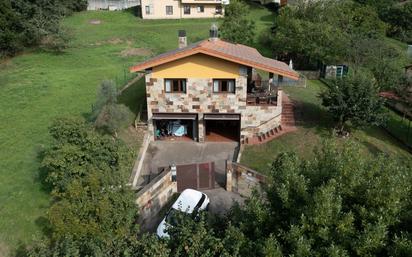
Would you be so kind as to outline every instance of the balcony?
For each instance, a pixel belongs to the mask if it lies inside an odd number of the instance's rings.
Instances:
[[[248,106],[277,106],[278,94],[278,87],[272,83],[269,83],[269,81],[251,81],[253,82],[248,85],[248,91],[246,101]]]

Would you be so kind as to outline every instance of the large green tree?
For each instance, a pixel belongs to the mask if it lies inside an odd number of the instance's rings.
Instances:
[[[326,90],[321,93],[320,96],[322,103],[332,115],[336,122],[336,126],[338,134],[342,135],[346,134],[349,125],[353,127],[377,125],[381,125],[384,121],[384,103],[379,94],[379,88],[373,78],[362,72],[356,72],[346,77],[333,80],[327,83]]]
[[[221,36],[222,38],[231,42],[249,45],[253,43],[255,32],[255,22],[247,17],[250,11],[248,6],[240,0],[234,0],[229,3],[225,8],[225,17],[223,18],[223,22],[220,28]]]
[[[348,0],[340,1],[327,0],[325,1],[302,1],[290,7],[282,8],[280,13],[276,18],[271,33],[266,32],[261,37],[264,42],[274,50],[276,56],[289,55],[297,57],[306,57],[314,62],[333,63],[345,61],[345,58],[351,49],[351,45],[354,37],[377,38],[382,37],[385,33],[385,25],[379,18],[373,8],[360,5]]]
[[[17,52],[22,50],[26,47],[36,46],[41,43],[44,38],[48,38],[47,43],[54,42],[50,45],[56,49],[55,44],[59,42],[63,44],[60,40],[65,37],[60,26],[60,20],[63,16],[68,15],[75,11],[85,10],[87,6],[87,0],[2,0],[0,3],[0,58],[6,56],[13,55]]]

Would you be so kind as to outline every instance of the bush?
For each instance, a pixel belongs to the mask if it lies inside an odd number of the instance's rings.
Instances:
[[[108,133],[116,135],[118,130],[131,124],[134,115],[129,108],[122,104],[118,104],[118,91],[116,86],[113,81],[103,81],[100,87],[97,98],[96,102],[92,108],[92,120],[94,121],[95,127],[99,129]]]
[[[42,39],[40,45],[41,48],[46,51],[51,51],[57,53],[63,53],[65,49],[69,48],[69,42],[71,41],[72,37],[69,31],[63,28],[59,28],[57,32],[55,33],[49,33],[45,36]]]

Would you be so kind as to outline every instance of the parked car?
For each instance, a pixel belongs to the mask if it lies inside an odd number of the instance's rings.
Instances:
[[[206,194],[203,193],[196,190],[190,189],[185,189],[180,195],[159,225],[157,229],[157,235],[162,238],[169,236],[166,230],[168,226],[178,226],[176,218],[177,214],[182,213],[190,215],[194,219],[198,216],[200,211],[207,210],[210,201]]]

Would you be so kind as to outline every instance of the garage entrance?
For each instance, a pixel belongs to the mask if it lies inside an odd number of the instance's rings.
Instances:
[[[153,116],[154,134],[155,140],[167,140],[190,141],[198,141],[198,123],[197,114],[181,114],[159,113],[154,113]]]
[[[229,142],[234,141],[239,143],[240,137],[240,114],[204,114],[205,125],[205,129],[206,133],[205,141],[214,142],[223,142],[221,141]]]

